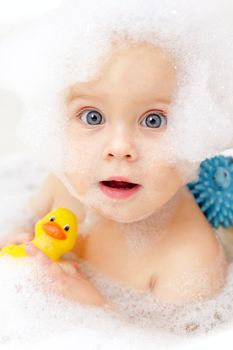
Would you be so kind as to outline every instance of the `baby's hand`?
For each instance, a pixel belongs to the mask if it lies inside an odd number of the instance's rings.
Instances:
[[[21,233],[16,235],[12,235],[8,237],[5,237],[0,240],[0,249],[7,245],[14,244],[19,244],[31,241],[34,237],[34,235],[33,233],[23,232]]]
[[[54,262],[46,255],[32,244],[27,242],[26,246],[26,250],[29,256],[34,256],[38,262],[54,280],[54,291],[63,296],[74,301],[81,303],[98,306],[104,307],[110,309],[114,309],[114,307],[110,304],[107,301],[100,293],[82,274],[76,262],[72,261],[60,262]]]

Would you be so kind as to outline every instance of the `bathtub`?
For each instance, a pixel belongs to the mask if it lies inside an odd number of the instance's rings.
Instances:
[[[231,315],[233,320],[233,312],[228,312],[227,321],[220,323],[206,334],[196,334],[190,333],[183,335],[168,332],[164,329],[152,330],[148,327],[146,319],[143,328],[134,322],[130,323],[128,319],[122,319],[115,315],[91,308],[69,304],[58,298],[51,296],[42,297],[35,287],[36,283],[28,290],[22,282],[30,278],[30,269],[25,263],[18,262],[16,266],[14,262],[6,260],[0,262],[1,283],[0,314],[0,349],[63,349],[70,346],[81,349],[159,349],[188,349],[197,349],[209,347],[216,348],[222,347],[224,343],[230,342],[233,338]],[[47,174],[46,169],[34,159],[30,153],[22,152],[1,159],[0,166],[0,189],[1,199],[0,203],[1,223],[0,237],[8,234],[7,230],[18,222],[22,222],[29,213],[23,211],[28,198],[39,186]],[[219,230],[219,235],[225,247],[229,262],[233,260],[233,232],[232,236],[224,230]],[[111,281],[111,293],[119,295],[126,292]],[[233,288],[230,284],[225,294],[227,302],[226,309],[231,305],[231,292]],[[220,301],[210,303],[208,311],[211,312],[211,305],[221,311],[225,305]],[[88,276],[95,282],[94,273],[84,263],[83,267]],[[135,297],[135,304],[139,299],[138,295],[128,294],[131,300],[121,301],[124,306]],[[146,312],[146,303],[144,298],[145,309],[137,309],[134,315]],[[104,278],[97,281],[102,287],[108,285]],[[158,325],[163,314],[159,309],[157,317]],[[209,316],[203,312],[202,317],[208,324]],[[44,281],[38,274],[37,283]],[[233,269],[230,274],[233,282]],[[184,317],[189,318],[188,312]]]

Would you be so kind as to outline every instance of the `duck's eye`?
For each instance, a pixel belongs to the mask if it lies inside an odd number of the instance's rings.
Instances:
[[[55,216],[51,216],[50,218],[50,222],[51,220],[52,222],[55,221]]]
[[[64,230],[67,231],[69,231],[70,227],[68,224],[64,226]]]

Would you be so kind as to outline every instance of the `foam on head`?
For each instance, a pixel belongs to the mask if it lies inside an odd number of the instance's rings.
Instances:
[[[160,146],[164,151],[163,158],[178,165],[186,180],[195,173],[185,164],[196,163],[231,147],[233,142],[233,105],[231,95],[233,87],[232,57],[233,47],[232,35],[224,17],[222,1],[216,0],[206,1],[196,5],[196,1],[174,0],[141,0],[117,1],[101,0],[97,2],[93,0],[79,1],[71,0],[64,2],[63,6],[37,21],[27,25],[19,31],[8,36],[0,48],[0,62],[1,84],[7,88],[13,90],[21,96],[25,104],[25,114],[19,130],[22,139],[36,151],[54,169],[62,171],[73,168],[78,170],[75,161],[71,163],[66,161],[69,153],[66,131],[68,119],[65,100],[70,86],[77,82],[89,81],[95,77],[101,66],[110,56],[112,39],[122,39],[122,45],[127,45],[126,37],[132,45],[144,41],[164,47],[174,59],[178,75],[177,88],[170,110],[168,127]],[[73,159],[79,157],[81,152],[77,154],[72,150]]]

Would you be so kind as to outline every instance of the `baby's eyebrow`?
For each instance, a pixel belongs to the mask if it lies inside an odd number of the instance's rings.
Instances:
[[[91,97],[92,98],[97,97],[96,95],[89,90],[81,90],[77,88],[75,89],[70,89],[70,90],[67,97],[68,102],[72,102],[73,100],[80,99],[87,99]]]
[[[68,102],[73,102],[74,100],[81,99],[87,99],[94,98],[98,99],[100,97],[97,95],[89,89],[83,88],[81,89],[77,87],[75,88],[71,88],[67,97]],[[172,103],[172,98],[170,98],[166,96],[159,96],[157,97],[155,96],[151,98],[151,103],[157,103],[163,105],[168,105]],[[136,100],[139,101],[139,99]]]
[[[163,104],[167,105],[165,104],[169,104],[173,101],[172,100],[171,98],[154,98],[153,101],[157,103]]]
[[[88,97],[91,98],[89,97],[93,97],[93,96],[89,94],[88,96],[88,94],[80,93],[79,94],[75,93],[70,93],[67,97],[67,102],[71,103],[76,100],[79,99],[88,99]]]
[[[91,97],[92,98],[98,98],[98,96],[93,94],[84,93],[80,93],[74,93],[70,94],[68,98],[70,102],[77,99],[87,99]],[[173,101],[171,99],[167,98],[154,98],[150,101],[162,104],[169,104]]]

